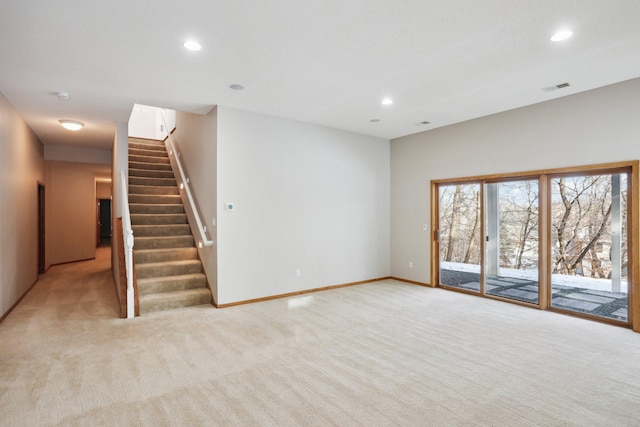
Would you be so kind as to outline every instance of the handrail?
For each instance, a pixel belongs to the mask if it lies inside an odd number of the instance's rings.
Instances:
[[[203,224],[195,203],[194,198],[191,192],[188,179],[186,178],[182,164],[176,148],[173,136],[167,124],[164,110],[161,109],[161,114],[165,129],[167,133],[167,138],[166,143],[169,149],[169,154],[172,155],[175,161],[179,172],[181,183],[184,188],[189,204],[191,210],[195,219],[196,223],[201,239],[202,244],[205,246],[214,246],[214,241],[206,236],[206,228]]]
[[[123,218],[123,235],[125,251],[125,264],[127,284],[127,318],[131,318],[135,317],[133,278],[133,257],[134,237],[131,222],[129,205],[128,200],[127,181],[124,171],[121,171],[121,194]]]

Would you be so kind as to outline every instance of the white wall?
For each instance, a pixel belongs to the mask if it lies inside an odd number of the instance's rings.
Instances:
[[[121,186],[121,174],[123,171],[128,180],[128,124],[124,122],[118,122],[116,126],[112,151],[113,156],[112,159],[112,213],[111,217],[112,221],[112,264],[113,274],[116,290],[120,289],[120,269],[125,267],[119,265],[118,258],[118,241],[124,237],[117,233],[116,223],[117,219],[122,217],[122,209],[120,197],[122,197]]]
[[[112,218],[114,219],[122,216],[122,209],[120,197],[121,191],[121,172],[123,172],[128,181],[128,142],[127,123],[121,122],[116,124],[116,133],[114,137],[112,171],[112,194],[113,192],[112,209],[113,213]]]
[[[574,166],[640,159],[640,78],[630,81],[454,125],[393,140],[391,146],[391,274],[395,277],[430,283],[430,263],[429,232],[422,231],[422,224],[430,224],[429,184],[431,180],[449,178]],[[408,269],[408,261],[413,261],[414,269]]]
[[[181,159],[186,175],[189,179],[192,192],[194,196],[201,219],[208,230],[208,235],[215,243],[217,239],[216,230],[213,221],[217,214],[217,110],[215,109],[206,115],[178,112],[175,118],[176,130],[172,136],[181,155]],[[217,273],[217,243],[212,246],[198,249],[200,257],[213,293],[214,300],[218,302]],[[197,239],[198,233],[195,224],[190,220]]]
[[[44,156],[42,144],[2,93],[0,92],[0,301],[0,317],[4,315],[27,291],[36,281],[38,277],[37,192],[38,182],[44,183]]]
[[[389,141],[353,133],[218,106],[217,168],[218,303],[222,304],[328,286],[389,276]],[[224,208],[226,202],[235,202],[235,212],[229,212]],[[301,276],[295,277],[295,270],[300,270]]]
[[[167,135],[167,131],[171,131],[175,127],[176,119],[176,112],[173,110],[165,110],[157,107],[135,104],[131,113],[128,125],[128,136],[149,139],[164,140]],[[162,115],[164,110],[165,119],[166,119],[166,127]]]

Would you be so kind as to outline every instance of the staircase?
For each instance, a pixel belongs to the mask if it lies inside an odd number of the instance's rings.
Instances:
[[[211,304],[211,297],[197,252],[165,146],[163,142],[143,139],[129,138],[129,202],[132,226],[135,240],[134,249],[134,267],[137,280],[140,314],[157,311],[204,304]]]

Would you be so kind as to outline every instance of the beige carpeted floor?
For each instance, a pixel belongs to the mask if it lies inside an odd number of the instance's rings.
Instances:
[[[157,426],[172,425],[317,426],[477,425],[506,426],[529,425],[623,426],[640,425],[640,334],[621,328],[446,291],[386,281],[231,308],[198,307],[150,314],[133,320],[117,319],[117,304],[108,264],[108,249],[99,251],[97,260],[53,267],[0,326],[0,426],[72,425]]]

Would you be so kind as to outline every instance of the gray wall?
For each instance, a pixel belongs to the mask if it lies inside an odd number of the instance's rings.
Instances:
[[[462,123],[392,140],[391,145],[391,273],[395,277],[430,283],[430,261],[429,232],[422,231],[423,224],[430,224],[430,180],[585,165],[640,159],[640,78],[626,82]],[[408,265],[409,260],[415,264],[412,270]]]

